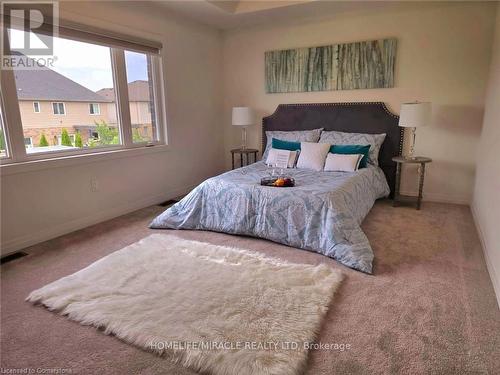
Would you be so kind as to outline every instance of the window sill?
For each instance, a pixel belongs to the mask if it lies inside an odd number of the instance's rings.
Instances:
[[[0,165],[0,172],[1,176],[33,172],[48,169],[65,167],[79,165],[130,157],[135,157],[155,153],[169,151],[170,147],[166,145],[149,146],[115,150],[110,150],[87,154],[70,155],[40,160],[33,160]]]

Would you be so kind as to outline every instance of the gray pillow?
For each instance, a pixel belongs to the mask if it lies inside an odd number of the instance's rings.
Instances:
[[[370,148],[367,162],[378,167],[378,154],[386,136],[386,133],[378,134],[351,133],[336,131],[322,131],[319,143],[325,143],[341,145],[370,145]]]
[[[316,142],[320,139],[320,135],[323,129],[322,128],[318,129],[309,130],[301,131],[266,131],[267,142],[265,151],[262,157],[263,160],[266,160],[270,148],[272,148],[272,138],[288,141],[303,142]]]

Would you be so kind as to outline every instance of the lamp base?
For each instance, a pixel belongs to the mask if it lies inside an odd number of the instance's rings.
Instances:
[[[414,151],[416,135],[416,131],[415,127],[412,127],[410,131],[411,133],[411,142],[409,152],[404,157],[404,159],[409,160],[415,160],[416,158],[414,155]]]
[[[243,126],[242,129],[242,141],[241,148],[242,150],[246,150],[247,148],[247,135],[246,126]]]

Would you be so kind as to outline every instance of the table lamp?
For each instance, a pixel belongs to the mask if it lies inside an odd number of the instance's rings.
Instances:
[[[255,124],[255,118],[254,113],[252,109],[248,107],[233,107],[232,112],[232,126],[241,126],[242,134],[242,143],[241,147],[243,150],[247,148],[247,138],[246,127]]]
[[[419,127],[428,125],[430,121],[431,115],[431,102],[415,102],[413,103],[403,103],[401,106],[399,121],[399,127],[411,128],[412,140],[410,149],[408,155],[405,156],[405,158],[410,159],[414,159],[414,150],[416,134],[416,128]]]

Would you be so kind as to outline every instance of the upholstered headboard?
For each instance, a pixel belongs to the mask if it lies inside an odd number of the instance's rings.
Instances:
[[[398,125],[398,116],[390,112],[383,102],[353,102],[349,103],[328,103],[306,104],[280,104],[272,115],[263,118],[262,148],[264,152],[267,141],[265,132],[271,130],[289,131],[296,130],[309,130],[319,128],[329,131],[334,130],[346,132],[375,134],[386,133],[386,137],[379,154],[379,165],[384,172],[391,191],[391,198],[394,194],[396,175],[396,163],[392,161],[392,157],[401,155],[403,142],[403,131]]]

